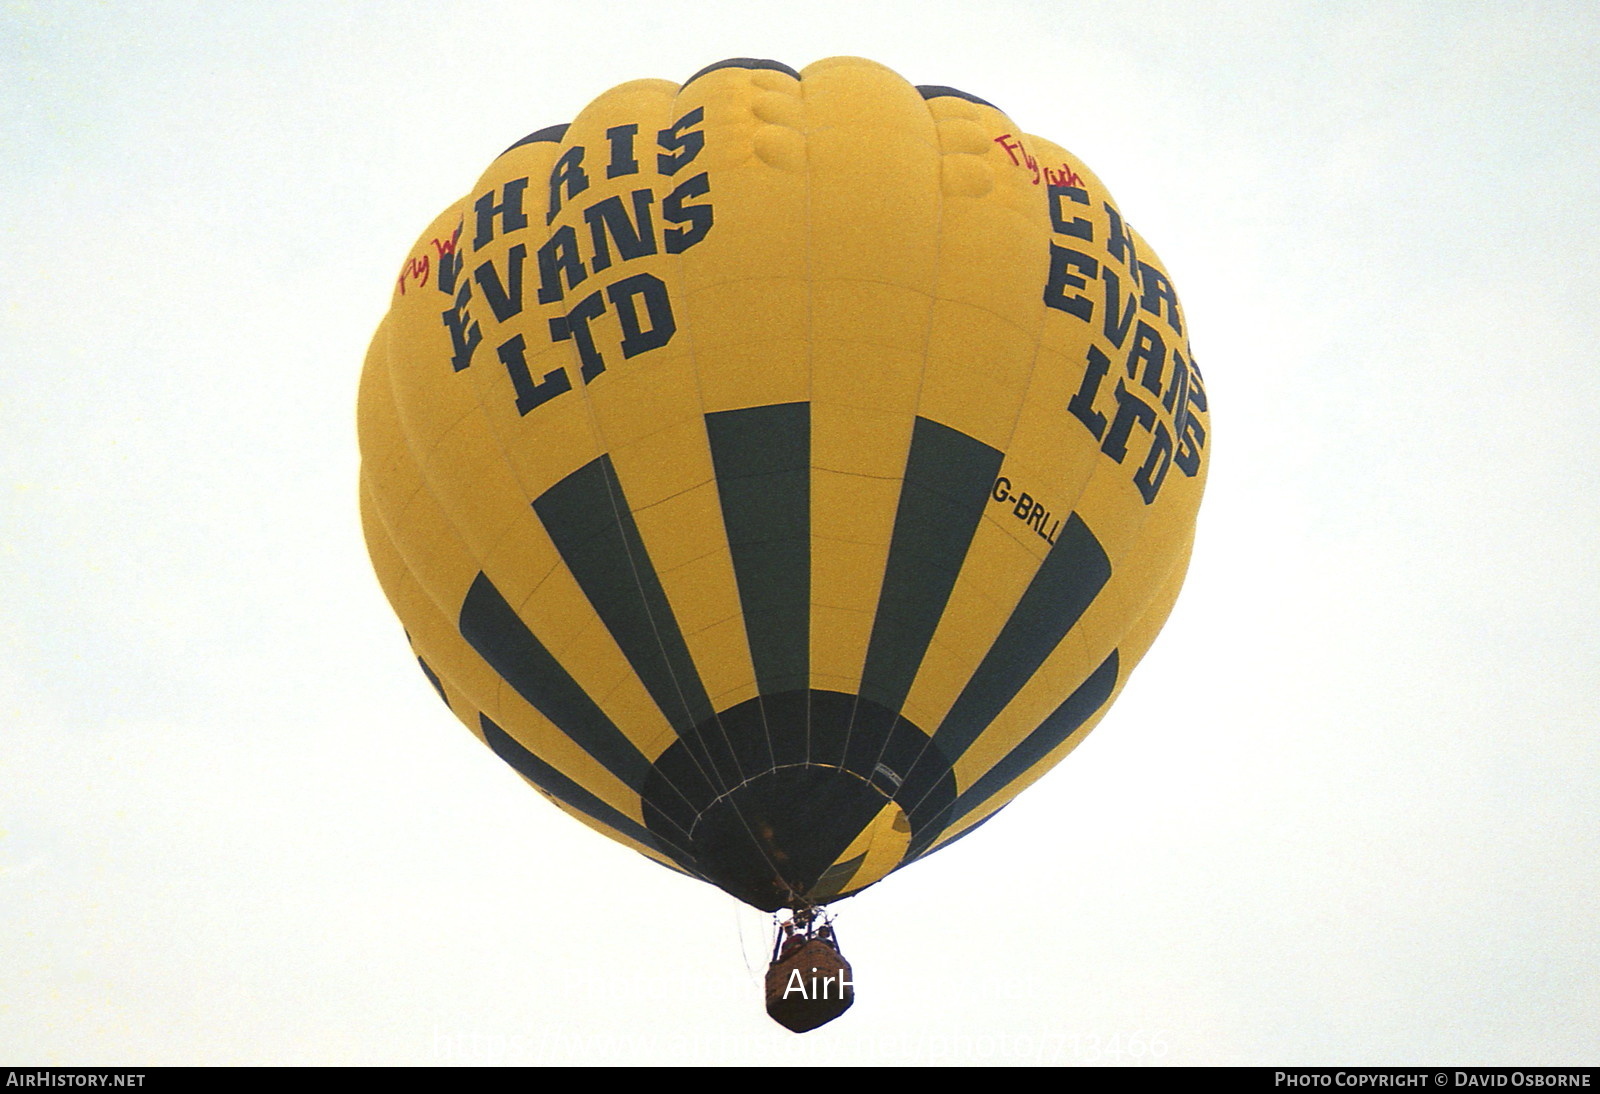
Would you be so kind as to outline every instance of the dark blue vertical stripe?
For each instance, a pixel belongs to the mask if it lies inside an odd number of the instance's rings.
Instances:
[[[1051,752],[1105,705],[1115,688],[1119,669],[1119,653],[1114,650],[1097,669],[1053,712],[1026,738],[1011,750],[1003,759],[958,797],[951,812],[950,825],[984,805]]]
[[[491,748],[501,759],[559,801],[604,825],[670,857],[686,871],[700,877],[688,864],[693,860],[659,833],[650,831],[593,794],[527,749],[488,717],[480,712],[480,725]]]
[[[1076,623],[1108,581],[1112,571],[1111,562],[1090,528],[1073,512],[998,637],[934,734],[933,740],[954,763],[1028,681]]]
[[[910,851],[897,869],[902,868],[910,863],[944,848],[958,841],[975,832],[1004,811],[1006,807],[1002,805],[999,809],[945,841],[915,852]]]
[[[788,403],[707,414],[706,422],[720,500],[758,686],[763,695],[809,687],[810,557],[810,403]]]
[[[479,573],[462,604],[458,627],[464,639],[514,690],[611,773],[636,792],[642,789],[651,767],[648,761],[536,638],[487,577]]]
[[[900,709],[922,662],[961,569],[1003,458],[1002,453],[964,434],[924,418],[916,419],[880,597],[864,666],[861,694],[895,711]]]
[[[652,562],[647,553],[608,456],[602,456],[562,479],[532,503],[568,568],[638,676],[667,719],[680,734],[712,716],[713,709]]]
[[[426,677],[441,699],[449,707],[449,701],[443,688],[440,679],[424,659],[418,656],[417,661]]]

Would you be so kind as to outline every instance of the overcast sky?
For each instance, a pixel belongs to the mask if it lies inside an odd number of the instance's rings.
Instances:
[[[0,1062],[22,1064],[589,1062],[900,1063],[1593,1064],[1600,1056],[1600,565],[1600,369],[1593,349],[1600,315],[1600,9],[1590,3],[624,3],[94,3],[0,2],[0,982]],[[440,708],[371,573],[358,529],[354,405],[360,362],[412,240],[513,139],[571,117],[609,86],[644,76],[680,80],[726,56],[772,57],[796,67],[839,53],[873,57],[910,80],[970,90],[1089,163],[1174,276],[1212,404],[1213,463],[1189,580],[1169,625],[1088,743],[980,832],[838,907],[859,1001],[842,1020],[799,1038],[770,1022],[760,1000],[769,918],[596,835],[544,801]]]

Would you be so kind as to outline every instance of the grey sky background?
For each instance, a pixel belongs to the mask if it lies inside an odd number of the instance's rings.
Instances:
[[[898,1063],[1593,1064],[1600,1055],[1600,752],[1599,385],[1597,381],[1600,8],[1584,3],[505,3],[0,3],[0,1026],[0,1062],[26,1064],[589,1062]],[[977,93],[1089,163],[1174,275],[1212,402],[1214,457],[1190,579],[1167,629],[1090,741],[979,833],[838,907],[859,1001],[838,1023],[797,1038],[764,1017],[759,990],[769,919],[598,836],[546,804],[439,707],[372,576],[358,530],[354,406],[359,363],[411,241],[508,144],[630,78],[687,76],[726,56],[774,57],[796,67],[839,53],[872,57],[908,78]]]

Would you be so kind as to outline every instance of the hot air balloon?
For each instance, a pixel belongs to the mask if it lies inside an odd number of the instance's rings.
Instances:
[[[872,61],[834,57],[798,71],[769,59],[711,64],[684,83],[638,80],[604,93],[569,124],[540,129],[509,147],[411,249],[366,359],[359,399],[362,511],[372,560],[423,671],[452,712],[538,791],[599,832],[761,909],[813,912],[968,834],[1061,759],[1100,721],[1169,613],[1185,573],[1206,471],[1207,398],[1168,273],[1087,166],[975,95],[942,86],[914,86]]]

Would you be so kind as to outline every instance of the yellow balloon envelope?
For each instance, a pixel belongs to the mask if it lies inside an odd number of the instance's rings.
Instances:
[[[797,72],[774,61],[737,59],[710,66],[683,84],[647,79],[611,89],[568,124],[537,131],[511,147],[416,242],[366,360],[359,402],[364,525],[376,570],[428,678],[458,718],[549,799],[608,836],[768,911],[847,897],[974,828],[1067,754],[1101,718],[1169,613],[1186,569],[1206,469],[1207,401],[1171,281],[1093,173],[1059,146],[1022,132],[995,106],[951,87],[914,86],[872,61],[835,57]]]

